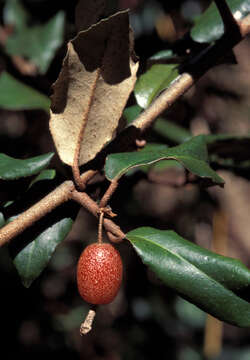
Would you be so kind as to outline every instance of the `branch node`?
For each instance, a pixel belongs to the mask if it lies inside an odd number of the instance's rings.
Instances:
[[[108,205],[106,206],[101,208],[101,206],[99,209],[99,213],[103,213],[110,218],[113,218],[117,216],[117,214],[113,212],[110,206]]]

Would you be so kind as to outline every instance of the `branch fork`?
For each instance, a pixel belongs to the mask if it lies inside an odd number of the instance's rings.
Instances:
[[[250,15],[237,22],[233,17],[229,8],[224,0],[217,0],[215,2],[220,12],[224,12],[223,20],[226,32],[224,36],[213,45],[205,55],[197,59],[197,62],[193,68],[199,70],[199,65],[202,70],[194,73],[196,75],[185,72],[176,79],[169,88],[162,92],[149,107],[138,116],[138,117],[130,126],[137,128],[141,133],[151,126],[160,114],[165,111],[183,95],[196,81],[228,51],[232,49],[243,37],[250,33]],[[107,204],[118,185],[117,181],[113,180],[100,201],[99,205],[84,192],[88,181],[102,168],[95,170],[89,170],[80,176],[79,164],[80,144],[75,154],[74,167],[73,171],[75,183],[72,181],[66,181],[40,201],[20,215],[14,220],[0,229],[0,246],[6,244],[13,238],[21,233],[37,221],[62,204],[70,200],[74,200],[80,204],[97,218],[102,208],[106,216],[113,218],[113,214],[112,210],[107,210]],[[120,228],[110,218],[104,217],[103,223],[110,240],[114,242],[119,242],[126,237]],[[129,146],[134,139],[129,136],[130,132],[126,128],[119,136],[120,151]],[[84,133],[84,125],[79,139],[79,145]],[[227,34],[227,28],[230,28],[230,34]],[[82,116],[87,116],[88,111]],[[92,99],[90,98],[90,107]],[[237,25],[236,30],[235,21]],[[138,143],[137,145],[144,145]],[[76,189],[76,185],[79,190]]]

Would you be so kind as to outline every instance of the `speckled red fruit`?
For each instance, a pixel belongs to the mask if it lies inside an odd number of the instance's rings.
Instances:
[[[77,282],[79,293],[86,302],[93,304],[107,304],[113,301],[119,290],[122,281],[123,265],[119,252],[110,244],[106,243],[95,243],[86,247],[80,256],[77,267]]]

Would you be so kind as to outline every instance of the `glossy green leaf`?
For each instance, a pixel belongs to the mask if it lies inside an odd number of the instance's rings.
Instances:
[[[117,153],[109,155],[106,160],[105,169],[106,177],[110,180],[115,178],[118,179],[129,170],[138,166],[149,165],[161,160],[171,159],[172,160],[176,160],[181,163],[184,167],[194,174],[202,178],[205,178],[209,180],[214,184],[224,185],[224,180],[215,173],[209,166],[207,162],[208,157],[206,145],[203,136],[197,136],[182,144],[174,147],[163,150],[142,151],[122,153]]]
[[[195,20],[195,24],[191,31],[191,37],[196,41],[201,43],[206,42],[210,42],[214,41],[218,39],[223,35],[224,31],[224,27],[220,15],[214,2],[212,2],[208,9],[200,16]],[[250,13],[250,4],[249,0],[227,0],[227,4],[228,4],[234,16],[238,21]]]
[[[163,64],[154,64],[147,72],[140,76],[136,83],[134,90],[135,97],[138,105],[143,108],[147,108],[156,96],[162,91],[168,87],[179,75],[177,65],[173,64],[169,65]]]
[[[48,166],[51,160],[55,153],[50,153],[26,159],[16,159],[1,153],[0,156],[0,179],[5,180],[13,180],[37,174]]]
[[[17,80],[5,71],[0,74],[0,108],[11,110],[23,110],[38,109],[42,109],[48,112],[50,105],[50,101],[48,97],[40,93],[36,90],[24,84]]]
[[[127,125],[131,123],[138,117],[142,110],[142,108],[137,105],[133,105],[133,106],[128,107],[124,109],[123,115],[127,122]]]
[[[40,25],[31,27],[27,25],[20,29],[16,29],[12,36],[8,37],[6,45],[6,50],[8,54],[13,55],[19,55],[27,57],[30,61],[34,63],[42,74],[46,73],[47,70],[57,50],[61,45],[63,41],[64,19],[65,18],[64,13],[60,11],[44,25]]]
[[[178,125],[171,121],[162,118],[158,118],[153,127],[154,131],[155,131],[160,135],[164,137],[169,140],[173,141],[177,143],[181,143],[191,138],[192,134],[186,129]]]
[[[54,179],[56,175],[56,171],[53,169],[46,169],[42,171],[32,180],[32,181],[29,186],[29,188],[31,187],[36,183],[40,181],[48,180],[52,180]]]
[[[155,151],[155,152],[167,149],[167,147],[165,144],[153,143],[147,143],[146,146],[141,149],[140,152],[148,152]],[[140,171],[147,173],[150,168],[155,165],[164,162],[164,160],[161,161],[152,165],[144,165],[132,168],[125,173],[125,176],[130,176],[134,174],[135,172]],[[167,162],[170,162],[174,160],[172,160],[167,160]]]
[[[235,325],[245,327],[250,327],[250,304],[245,300],[241,298],[238,294],[249,289],[250,283],[250,271],[240,261],[230,258],[218,255],[200,247],[184,239],[172,231],[159,230],[148,227],[142,227],[129,232],[126,236],[131,243],[142,260],[165,284],[175,290],[182,296],[203,310],[222,320]]]
[[[14,259],[14,263],[25,287],[29,287],[35,279],[39,276],[50,260],[55,249],[58,244],[63,241],[71,229],[73,222],[72,218],[65,218],[60,220],[44,231],[31,242],[20,251]]]

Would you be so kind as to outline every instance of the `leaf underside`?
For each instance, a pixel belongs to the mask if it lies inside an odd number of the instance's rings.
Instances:
[[[175,290],[182,296],[202,309],[216,317],[231,324],[243,327],[250,327],[250,304],[239,295],[249,289],[250,283],[250,271],[240,261],[218,255],[200,247],[184,239],[172,231],[159,230],[148,227],[142,227],[129,232],[126,236],[133,246],[145,265],[149,266],[163,282],[165,284]]]
[[[80,141],[80,151],[79,166],[93,159],[100,150],[112,139],[129,96],[134,86],[138,65],[135,61],[132,50],[131,36],[127,12],[120,12],[92,26],[88,30],[80,32],[68,45],[68,51],[63,63],[62,71],[54,85],[54,93],[52,97],[50,128],[53,139],[59,155],[63,162],[72,166],[77,145]],[[81,137],[82,129],[84,129],[83,141]]]

